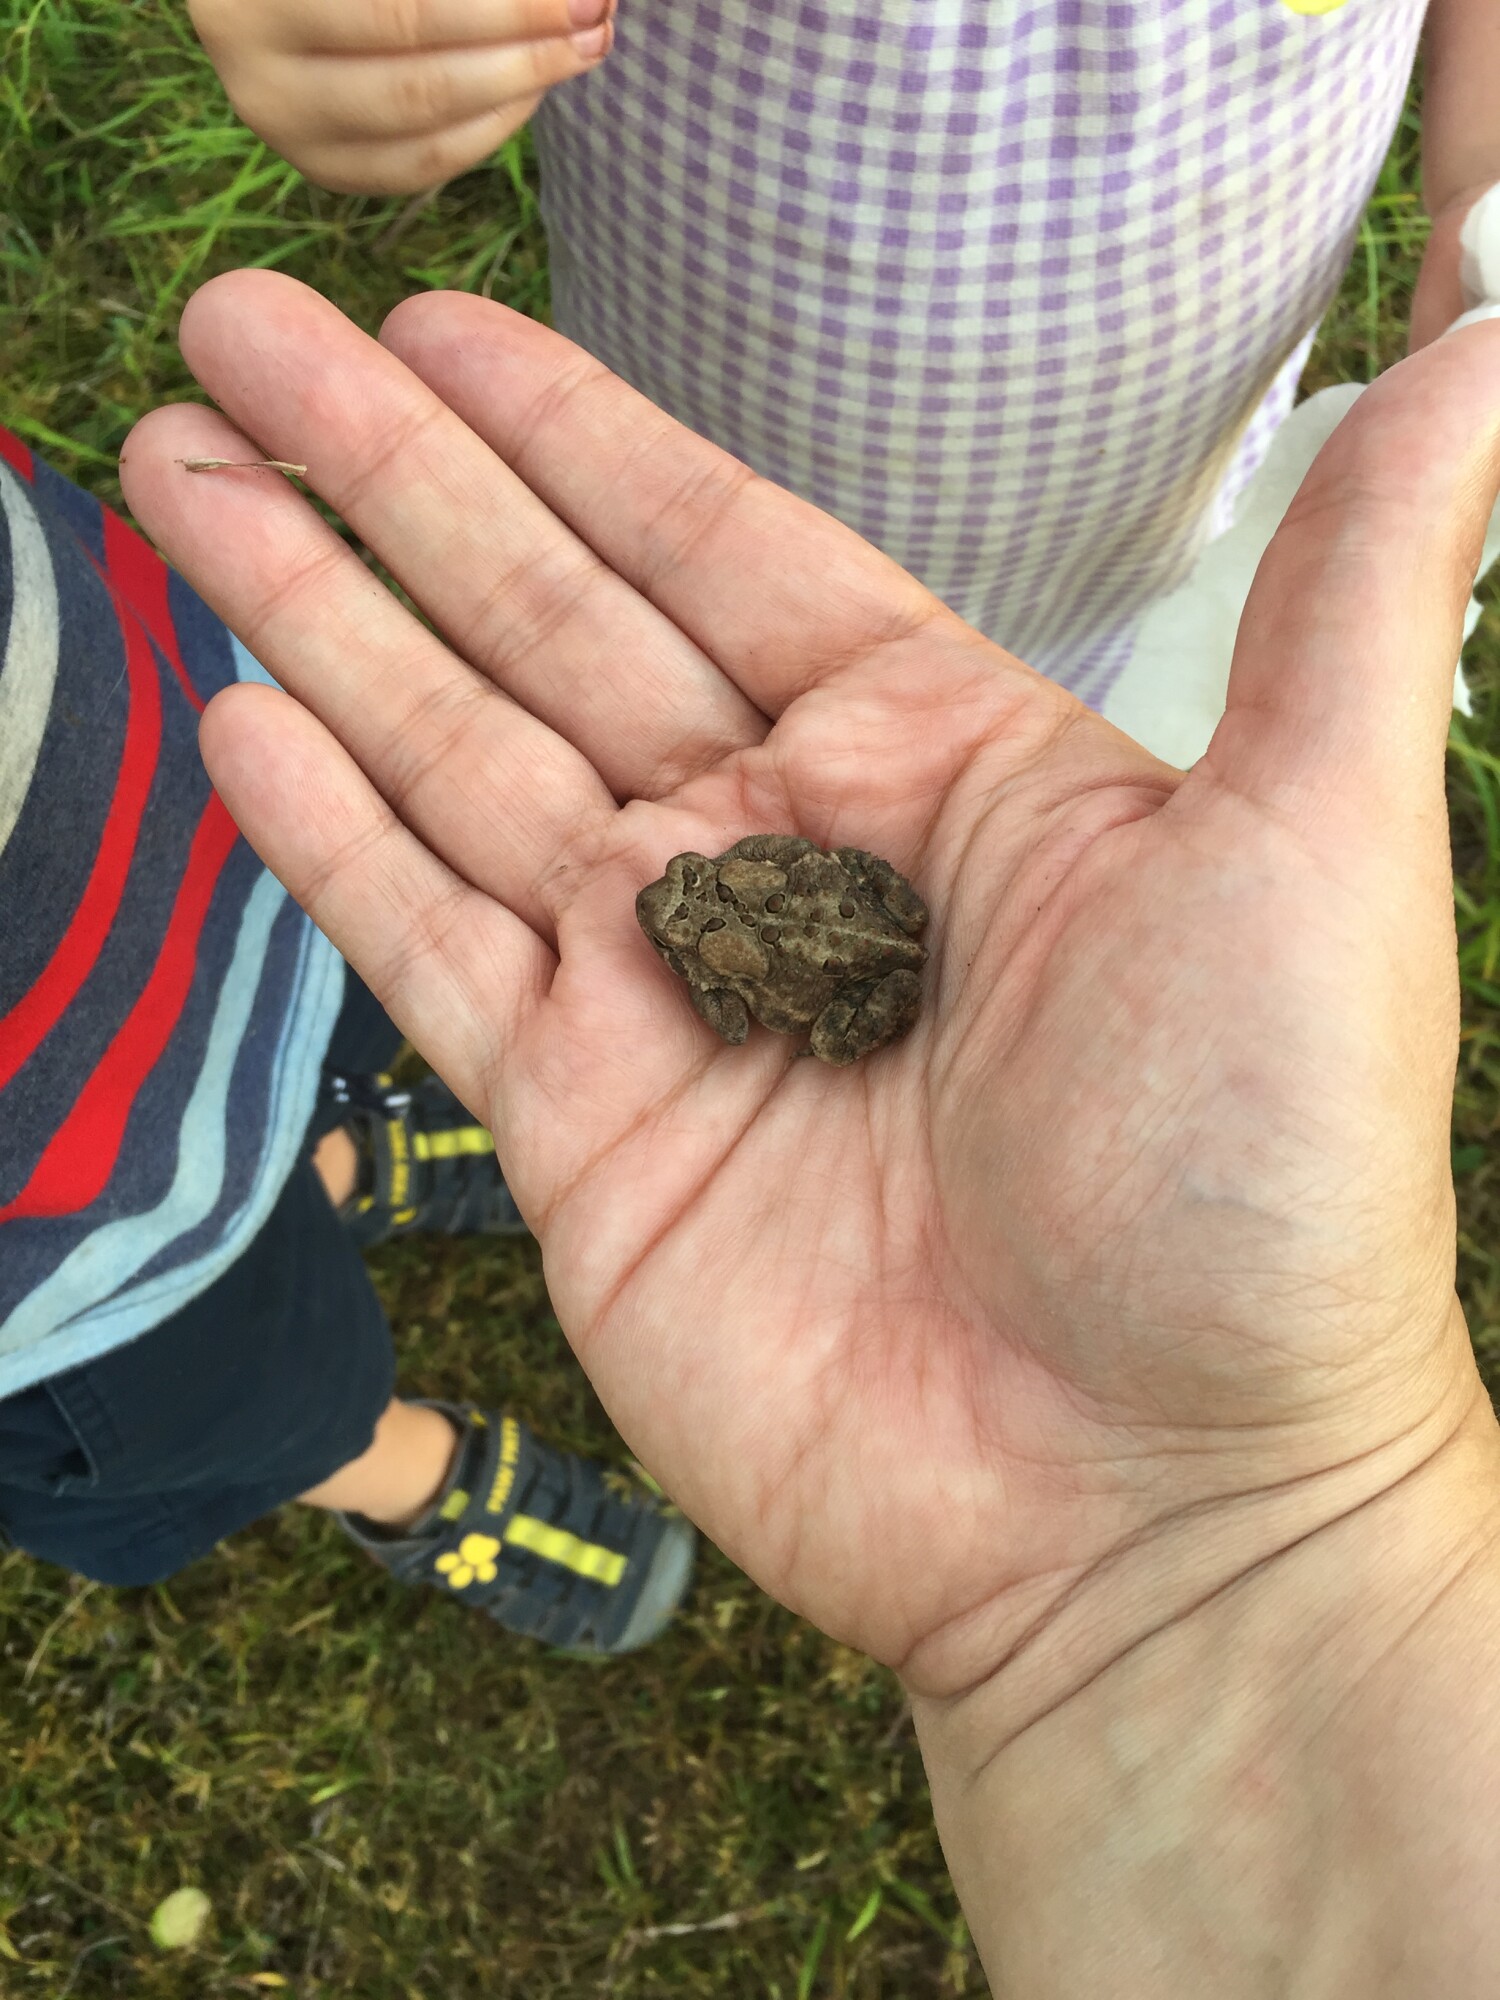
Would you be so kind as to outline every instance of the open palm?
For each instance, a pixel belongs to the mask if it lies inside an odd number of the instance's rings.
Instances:
[[[1171,1551],[1174,1523],[1222,1507],[1233,1516],[1211,1559],[1233,1570],[1296,1530],[1328,1481],[1385,1481],[1453,1426],[1474,1391],[1454,1299],[1445,1134],[1457,1019],[1440,774],[1446,691],[1495,453],[1471,412],[1500,405],[1500,339],[1479,328],[1395,371],[1333,441],[1269,557],[1242,630],[1230,712],[1207,759],[1184,779],[972,631],[857,538],[677,427],[559,338],[476,299],[436,296],[401,308],[377,345],[289,280],[242,273],[200,293],[183,327],[192,366],[243,436],[199,409],[158,412],[131,439],[126,488],[145,525],[288,691],[239,688],[210,707],[204,754],[245,833],[496,1137],[508,1177],[541,1240],[557,1314],[623,1434],[690,1513],[774,1593],[935,1689],[964,1684],[1124,1550]],[[680,849],[715,853],[754,831],[871,848],[911,876],[933,911],[923,1016],[907,1041],[835,1072],[758,1028],[738,1050],[716,1040],[636,927],[634,895]],[[260,455],[298,460],[439,629],[424,629],[291,489],[255,473],[193,481],[176,459]]]

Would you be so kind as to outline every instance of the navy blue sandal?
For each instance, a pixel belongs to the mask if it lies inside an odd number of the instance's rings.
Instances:
[[[688,1521],[644,1490],[590,1463],[543,1445],[517,1418],[505,1413],[431,1402],[455,1423],[461,1438],[448,1479],[428,1514],[407,1535],[395,1536],[356,1514],[337,1517],[355,1541],[402,1582],[431,1586],[482,1611],[507,1629],[565,1651],[604,1655],[628,1653],[658,1636],[686,1594],[694,1563],[695,1533]]]
[[[324,1085],[359,1153],[360,1165],[355,1191],[339,1210],[341,1218],[361,1248],[418,1231],[446,1235],[526,1233],[526,1226],[502,1176],[489,1132],[477,1123],[439,1077],[430,1076],[409,1087],[397,1087],[389,1076],[327,1076]]]

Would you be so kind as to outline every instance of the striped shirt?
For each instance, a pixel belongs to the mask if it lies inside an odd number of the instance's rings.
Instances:
[[[207,780],[196,746],[197,720],[209,696],[237,679],[267,678],[230,633],[129,527],[0,430],[0,1396],[117,1346],[167,1317],[226,1270],[264,1223],[299,1153],[343,985],[343,963],[244,844]]]

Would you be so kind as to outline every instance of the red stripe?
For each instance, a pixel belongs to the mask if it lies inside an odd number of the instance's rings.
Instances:
[[[33,453],[25,444],[2,426],[0,426],[0,458],[29,483],[34,479]]]
[[[65,1012],[94,965],[119,908],[158,761],[162,727],[161,687],[156,661],[142,626],[110,593],[124,645],[128,690],[126,731],[112,797],[89,878],[67,928],[38,979],[0,1021],[0,1090],[5,1087]]]
[[[103,508],[104,552],[109,579],[129,605],[138,613],[151,637],[164,653],[190,702],[200,713],[206,704],[193,685],[183,663],[168,598],[169,569],[160,556],[129,526],[108,508]]]
[[[236,826],[215,794],[200,817],[177,897],[154,967],[137,1000],[19,1194],[0,1211],[0,1222],[21,1218],[54,1217],[75,1213],[97,1199],[111,1175],[137,1094],[166,1047],[187,998],[196,964],[198,943],[219,876],[237,838]]]

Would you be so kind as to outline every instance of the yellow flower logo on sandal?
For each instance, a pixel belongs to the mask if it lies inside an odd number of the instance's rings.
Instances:
[[[486,1535],[472,1532],[465,1535],[456,1552],[445,1552],[435,1559],[435,1568],[455,1590],[463,1590],[476,1581],[487,1583],[493,1581],[497,1573],[496,1559],[501,1549],[501,1541]]]

